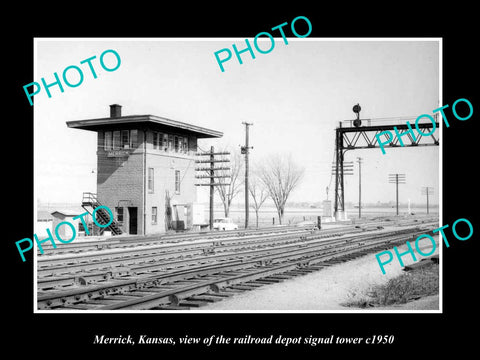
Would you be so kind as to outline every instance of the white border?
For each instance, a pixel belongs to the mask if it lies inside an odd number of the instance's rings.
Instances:
[[[439,278],[439,310],[433,310],[134,310],[128,311],[120,310],[37,310],[37,245],[33,245],[34,279],[33,314],[102,314],[106,313],[111,314],[196,314],[201,313],[205,314],[234,313],[265,314],[320,314],[324,313],[347,314],[409,314],[413,313],[428,314],[443,314],[443,247],[439,238],[439,247],[440,269]],[[364,38],[295,38],[287,37],[288,41],[323,41],[327,42],[352,41],[360,42],[383,41],[387,42],[402,41],[438,41],[439,45],[439,108],[443,103],[443,37],[416,37],[390,38],[386,37]],[[186,41],[243,41],[243,38],[222,37],[208,38],[81,38],[43,38],[33,38],[34,44],[34,79],[37,79],[37,43],[43,41],[142,41],[173,41],[177,42]],[[442,162],[443,158],[443,127],[440,125],[439,166],[439,225],[443,227],[443,180],[442,176],[443,170]],[[37,204],[36,187],[34,183],[34,229],[37,221]],[[36,171],[35,151],[34,153],[34,182]],[[35,145],[35,130],[36,126],[34,109],[34,147]],[[284,40],[280,37],[275,37],[276,41]]]

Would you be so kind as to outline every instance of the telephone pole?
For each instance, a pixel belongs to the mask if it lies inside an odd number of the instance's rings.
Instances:
[[[359,165],[359,220],[361,217],[361,168],[362,160],[364,160],[360,157],[357,157],[357,161]]]
[[[398,189],[398,185],[400,184],[404,184],[406,183],[405,174],[401,174],[395,173],[397,174],[389,174],[389,183],[395,183],[396,185],[396,214],[398,217],[399,213],[399,204]]]
[[[249,147],[249,126],[254,124],[246,122],[242,122],[245,126],[245,146],[241,146],[241,153],[245,155],[245,229],[249,228],[248,227],[249,217],[249,181],[248,183],[249,175],[249,158],[248,160],[249,153],[249,149],[253,149],[253,147]]]
[[[210,178],[209,186],[210,190],[209,197],[209,227],[211,231],[213,229],[214,205],[214,190],[215,182],[214,178],[215,174],[215,166],[214,159],[215,161],[214,152],[214,148],[215,147],[211,146],[210,155],[209,153],[210,163],[210,168],[209,172]]]
[[[230,152],[215,152],[214,148],[212,145],[209,152],[197,153],[196,156],[208,156],[209,158],[205,160],[195,160],[195,164],[201,164],[210,165],[207,167],[201,167],[204,165],[198,165],[201,166],[194,169],[201,174],[206,172],[206,175],[199,175],[197,172],[196,179],[206,179],[210,181],[207,183],[196,183],[195,186],[210,186],[209,207],[209,227],[211,231],[213,229],[214,215],[214,187],[216,186],[229,185],[227,184],[223,184],[219,182],[215,182],[215,179],[228,178],[228,175],[215,175],[215,170],[230,170],[230,167],[220,166],[216,166],[215,163],[227,163],[231,161],[228,159],[219,159],[214,157],[217,155],[230,155]]]
[[[427,214],[429,214],[429,195],[433,195],[433,187],[422,187],[422,195],[426,195],[427,197]]]

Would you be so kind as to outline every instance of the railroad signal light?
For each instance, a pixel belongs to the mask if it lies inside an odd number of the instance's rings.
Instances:
[[[360,117],[361,106],[357,103],[357,104],[353,106],[352,111],[357,114],[357,119],[353,121],[353,125],[356,127],[360,127],[361,126],[361,122]]]

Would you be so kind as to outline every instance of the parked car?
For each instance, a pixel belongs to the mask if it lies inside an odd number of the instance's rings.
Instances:
[[[236,230],[238,229],[238,225],[233,222],[230,218],[219,218],[214,220],[213,227],[216,230]]]

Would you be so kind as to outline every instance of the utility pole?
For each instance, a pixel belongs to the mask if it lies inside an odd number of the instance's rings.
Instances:
[[[422,187],[422,195],[426,195],[427,197],[427,214],[429,214],[429,195],[433,195],[433,187]]]
[[[361,168],[362,160],[364,160],[360,157],[357,157],[357,161],[359,165],[359,220],[361,217],[361,182]]]
[[[214,159],[215,161],[214,154],[214,148],[215,147],[211,146],[210,153],[210,169],[209,173],[210,177],[209,191],[210,189],[209,198],[209,227],[211,231],[213,229],[214,215],[214,186],[215,182],[214,177],[215,166]]]
[[[219,152],[215,153],[213,145],[211,147],[210,152],[197,153],[196,156],[209,156],[209,160],[195,160],[195,163],[200,164],[209,164],[209,167],[199,167],[195,168],[196,171],[205,172],[209,175],[198,175],[194,176],[198,179],[209,179],[209,183],[195,183],[196,186],[210,186],[209,209],[209,226],[211,231],[213,229],[214,211],[214,187],[224,185],[218,182],[215,182],[214,178],[227,178],[230,176],[224,175],[215,175],[215,170],[230,170],[230,168],[222,166],[218,167],[215,166],[215,163],[223,163],[231,161],[227,159],[215,159],[215,155],[230,155],[230,152]]]
[[[245,146],[241,146],[241,153],[245,155],[245,229],[249,228],[248,227],[249,217],[249,162],[249,149],[253,149],[253,147],[249,147],[249,126],[254,124],[246,122],[242,122],[245,126]]]
[[[398,185],[400,184],[404,184],[406,183],[405,174],[401,174],[395,173],[397,174],[389,174],[389,183],[395,183],[396,185],[396,214],[398,217],[399,213],[399,204],[398,189]]]

